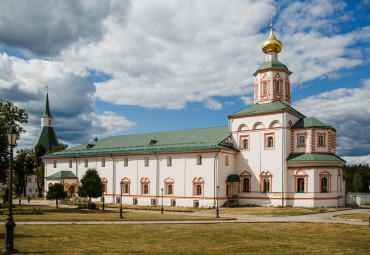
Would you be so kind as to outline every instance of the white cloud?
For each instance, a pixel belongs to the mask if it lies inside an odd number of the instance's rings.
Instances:
[[[108,111],[104,111],[102,115],[93,114],[92,129],[92,135],[97,137],[102,136],[107,136],[116,134],[121,132],[130,130],[137,125],[136,124],[136,123],[130,121],[126,118],[123,116],[117,115],[116,113]]]
[[[362,81],[362,87],[348,89],[342,88],[309,97],[294,103],[296,108],[307,116],[312,116],[321,120],[337,129],[337,150],[340,155],[350,156],[357,155],[365,155],[370,154],[370,137],[368,133],[370,125],[370,79]]]
[[[370,153],[369,155],[361,156],[345,157],[342,158],[347,161],[346,165],[363,164],[370,164]]]

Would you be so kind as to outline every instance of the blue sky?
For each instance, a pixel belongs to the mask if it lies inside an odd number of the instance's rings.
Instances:
[[[38,0],[26,1],[17,0],[0,2],[0,99],[13,101],[20,107],[25,108],[30,116],[26,134],[22,135],[20,147],[30,147],[40,127],[40,118],[44,110],[45,86],[49,86],[50,106],[58,139],[72,146],[90,141],[96,136],[100,138],[113,135],[176,130],[227,125],[227,115],[244,108],[253,103],[253,73],[266,59],[260,47],[269,35],[270,12],[274,17],[275,36],[284,44],[279,58],[293,73],[291,77],[292,106],[308,116],[316,117],[337,129],[337,153],[351,163],[370,163],[370,137],[367,132],[370,126],[370,46],[370,1],[254,1],[250,0],[158,1],[56,1]]]

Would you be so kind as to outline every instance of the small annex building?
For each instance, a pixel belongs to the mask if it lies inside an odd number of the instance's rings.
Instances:
[[[82,177],[88,168],[96,168],[105,184],[105,203],[119,203],[122,195],[122,204],[155,205],[160,203],[163,195],[164,206],[213,207],[218,200],[220,206],[227,204],[277,206],[303,206],[307,207],[322,206],[343,206],[345,202],[345,182],[343,178],[343,166],[346,162],[335,154],[336,129],[312,117],[308,117],[291,107],[290,90],[290,70],[277,59],[283,45],[275,37],[271,26],[270,37],[261,47],[266,56],[266,60],[255,73],[254,96],[254,104],[228,116],[229,126],[165,132],[115,136],[97,140],[45,156],[45,192],[54,182],[62,182],[71,195],[77,191]],[[63,173],[71,178],[62,178]]]

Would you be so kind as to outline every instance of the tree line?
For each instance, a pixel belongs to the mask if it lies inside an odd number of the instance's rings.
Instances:
[[[346,180],[346,191],[349,192],[355,192],[368,193],[370,192],[369,188],[370,182],[370,166],[367,164],[358,164],[354,165],[348,165],[344,166],[344,173]]]

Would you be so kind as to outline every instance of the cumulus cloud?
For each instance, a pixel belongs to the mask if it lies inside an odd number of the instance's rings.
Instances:
[[[362,81],[362,86],[358,88],[342,88],[334,90],[317,95],[309,97],[294,103],[294,105],[299,111],[304,112],[306,116],[312,116],[321,120],[337,129],[337,151],[339,155],[351,156],[356,155],[366,155],[370,154],[370,139],[368,132],[370,125],[370,79]]]
[[[0,1],[0,8],[1,12],[0,21],[0,44],[13,48],[18,48],[26,51],[29,55],[44,56],[53,56],[58,54],[65,48],[76,42],[81,41],[87,42],[100,40],[104,34],[104,27],[102,21],[117,10],[124,11],[129,10],[129,5],[128,1],[121,1],[119,5],[113,1],[103,1],[97,0],[81,1],[67,0],[59,1],[37,0],[30,1],[24,0],[15,0],[13,1]],[[116,8],[124,4],[125,8]]]
[[[130,121],[125,117],[109,111],[105,111],[102,115],[93,114],[92,128],[92,132],[93,136],[99,137],[100,136],[107,136],[116,134],[121,132],[130,130],[131,129],[136,126],[136,123]]]

